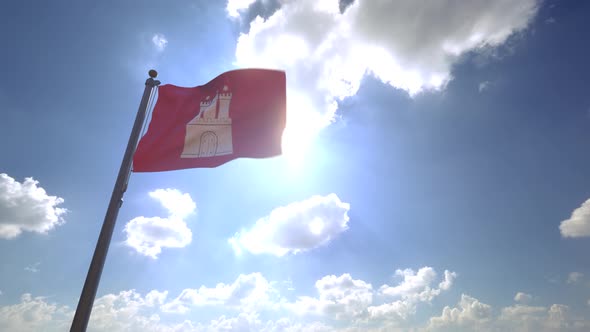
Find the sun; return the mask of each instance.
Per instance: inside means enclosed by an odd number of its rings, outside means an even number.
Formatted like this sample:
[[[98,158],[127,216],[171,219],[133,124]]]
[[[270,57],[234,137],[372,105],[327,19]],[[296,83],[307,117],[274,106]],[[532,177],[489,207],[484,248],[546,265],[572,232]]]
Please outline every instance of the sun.
[[[290,92],[287,105],[287,124],[282,137],[282,145],[283,155],[291,165],[297,165],[303,163],[308,155],[321,129],[326,126],[325,121],[321,113],[316,110],[310,100],[301,94],[291,93]]]
[[[311,221],[309,222],[308,226],[311,233],[317,236],[321,235],[325,227],[325,225],[324,221],[320,218],[316,217]]]

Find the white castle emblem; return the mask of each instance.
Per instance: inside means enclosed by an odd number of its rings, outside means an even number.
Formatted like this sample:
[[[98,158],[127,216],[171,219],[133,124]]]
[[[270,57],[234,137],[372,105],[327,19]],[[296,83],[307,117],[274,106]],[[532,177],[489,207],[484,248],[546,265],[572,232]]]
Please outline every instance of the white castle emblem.
[[[226,155],[233,153],[232,138],[231,118],[229,118],[229,108],[232,95],[227,86],[224,86],[222,93],[216,93],[212,100],[209,96],[204,100],[200,102],[200,113],[186,125],[186,132],[183,153],[182,151],[181,158],[196,158]]]

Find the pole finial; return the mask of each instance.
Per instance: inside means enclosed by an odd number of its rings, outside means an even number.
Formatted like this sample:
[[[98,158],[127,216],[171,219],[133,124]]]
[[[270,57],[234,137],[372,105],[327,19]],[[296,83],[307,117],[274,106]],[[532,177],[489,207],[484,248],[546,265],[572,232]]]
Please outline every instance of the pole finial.
[[[158,74],[156,70],[152,69],[151,68],[148,73],[151,78],[156,78]]]

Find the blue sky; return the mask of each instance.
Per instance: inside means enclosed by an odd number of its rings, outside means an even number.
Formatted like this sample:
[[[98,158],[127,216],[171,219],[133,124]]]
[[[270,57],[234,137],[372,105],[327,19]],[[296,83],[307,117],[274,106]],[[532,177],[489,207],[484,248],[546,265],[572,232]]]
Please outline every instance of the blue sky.
[[[249,67],[277,68],[287,71],[288,117],[283,156],[259,160],[239,159],[217,168],[133,174],[120,212],[88,331],[587,331],[590,327],[590,268],[586,257],[590,247],[590,93],[590,47],[586,44],[590,4],[583,2],[483,0],[470,2],[354,1],[340,8],[338,1],[129,1],[70,2],[6,1],[0,5],[2,79],[0,83],[0,276],[0,331],[61,331],[69,328],[149,69],[158,69],[161,82],[184,86],[197,86],[230,69]]]

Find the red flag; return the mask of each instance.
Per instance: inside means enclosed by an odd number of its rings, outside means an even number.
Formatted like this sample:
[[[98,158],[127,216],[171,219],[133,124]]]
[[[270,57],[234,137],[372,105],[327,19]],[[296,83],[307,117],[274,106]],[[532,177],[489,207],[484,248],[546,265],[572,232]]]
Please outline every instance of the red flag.
[[[159,88],[158,98],[147,133],[140,139],[133,161],[133,172],[150,172],[192,168],[215,167],[240,157],[255,158],[265,158],[281,154],[281,138],[286,122],[286,80],[285,73],[281,71],[260,69],[243,69],[223,73],[205,85],[191,88],[164,85]]]

